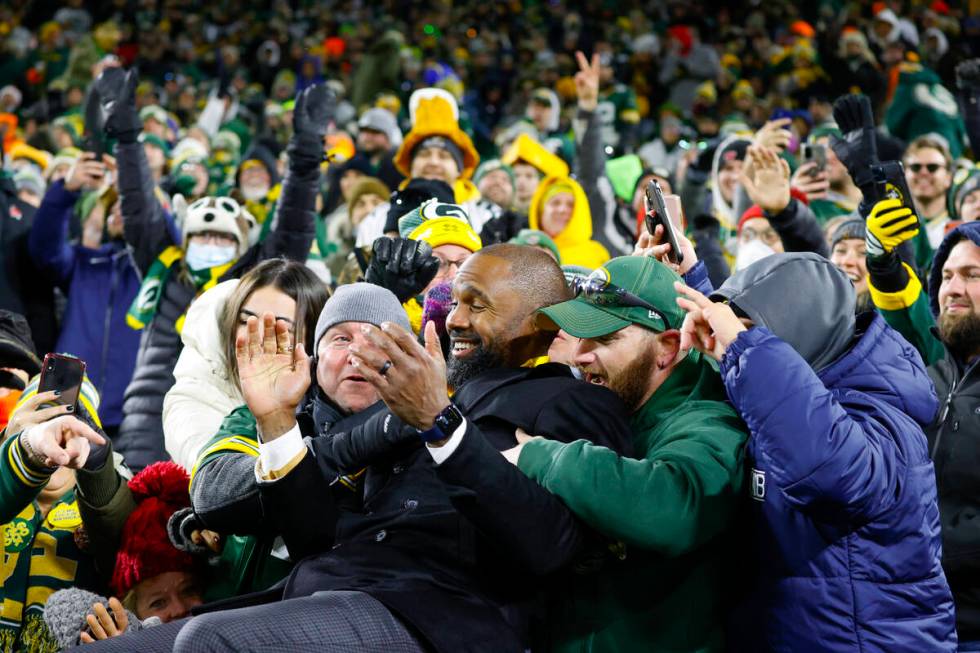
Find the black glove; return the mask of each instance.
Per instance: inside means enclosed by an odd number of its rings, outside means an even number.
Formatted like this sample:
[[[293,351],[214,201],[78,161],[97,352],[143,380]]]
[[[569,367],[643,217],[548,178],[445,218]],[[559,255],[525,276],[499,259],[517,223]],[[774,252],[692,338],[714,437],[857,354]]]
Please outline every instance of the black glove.
[[[877,164],[877,142],[869,98],[863,95],[846,95],[837,99],[833,108],[833,115],[844,137],[831,136],[831,147],[848,172],[855,184],[862,192],[867,200],[875,196],[873,165]]]
[[[957,86],[960,90],[970,93],[975,93],[980,92],[980,58],[969,59],[958,64],[955,69]]]
[[[366,274],[365,281],[388,289],[393,292],[401,304],[422,292],[435,276],[439,268],[439,259],[433,255],[431,247],[426,242],[400,238],[380,237],[373,242],[373,255]]]
[[[88,89],[84,107],[84,133],[83,146],[84,150],[95,154],[97,160],[101,160],[105,150],[103,138],[104,128],[104,121],[101,104],[101,99],[93,83]]]
[[[126,71],[119,67],[106,68],[95,81],[95,91],[100,99],[104,122],[105,134],[124,143],[135,143],[143,127],[136,110],[135,91],[139,81],[137,68]]]
[[[293,134],[287,147],[290,169],[302,173],[318,168],[325,155],[324,139],[330,123],[336,114],[337,98],[333,91],[324,84],[317,84],[307,88],[299,94],[296,100],[293,117]]]

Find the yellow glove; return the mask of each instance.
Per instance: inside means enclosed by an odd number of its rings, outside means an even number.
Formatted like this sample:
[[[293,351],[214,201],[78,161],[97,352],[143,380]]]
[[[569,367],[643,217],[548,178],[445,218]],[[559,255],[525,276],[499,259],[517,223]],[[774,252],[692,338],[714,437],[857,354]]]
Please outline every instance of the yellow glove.
[[[886,199],[878,202],[874,205],[866,222],[866,247],[868,256],[881,256],[891,251],[900,244],[916,236],[920,231],[918,218],[911,209],[903,205],[902,201],[898,199]]]

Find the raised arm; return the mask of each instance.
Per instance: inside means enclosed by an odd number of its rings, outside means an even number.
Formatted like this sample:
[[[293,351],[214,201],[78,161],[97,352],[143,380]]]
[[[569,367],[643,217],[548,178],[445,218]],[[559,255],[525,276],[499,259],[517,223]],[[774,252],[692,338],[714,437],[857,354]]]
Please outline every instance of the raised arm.
[[[270,232],[263,242],[257,245],[257,260],[279,257],[300,261],[306,261],[315,233],[315,201],[319,191],[320,165],[324,158],[324,137],[336,110],[336,97],[325,85],[319,84],[306,89],[298,96],[294,112],[294,131],[287,148],[289,162],[280,197],[273,218],[274,222]]]
[[[174,244],[163,209],[156,196],[156,186],[142,145],[137,140],[142,128],[136,109],[135,90],[139,80],[136,69],[107,68],[95,82],[95,91],[99,94],[105,116],[105,135],[118,141],[115,150],[118,170],[118,186],[126,240],[132,249],[134,259],[141,272],[145,273],[163,250]]]

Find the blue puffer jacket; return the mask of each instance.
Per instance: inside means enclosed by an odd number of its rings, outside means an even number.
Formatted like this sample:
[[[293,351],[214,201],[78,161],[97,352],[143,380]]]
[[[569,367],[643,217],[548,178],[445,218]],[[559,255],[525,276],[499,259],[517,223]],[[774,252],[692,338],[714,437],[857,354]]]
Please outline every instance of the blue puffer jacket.
[[[937,399],[918,353],[876,314],[859,315],[856,343],[817,374],[795,350],[762,326],[743,331],[728,349],[720,365],[729,396],[750,429],[749,449],[753,551],[758,563],[747,597],[735,615],[732,651],[918,653],[956,650],[953,600],[940,564],[941,546],[935,477],[923,430],[937,412]]]
[[[101,396],[100,416],[105,427],[115,427],[121,423],[123,396],[134,370],[141,334],[126,325],[126,314],[140,287],[140,276],[125,244],[120,241],[104,244],[96,250],[68,242],[69,221],[73,218],[73,208],[80,195],[65,189],[62,181],[56,181],[48,190],[36,214],[28,242],[31,255],[39,267],[52,271],[68,300],[56,351],[71,354],[85,360],[89,377]]]

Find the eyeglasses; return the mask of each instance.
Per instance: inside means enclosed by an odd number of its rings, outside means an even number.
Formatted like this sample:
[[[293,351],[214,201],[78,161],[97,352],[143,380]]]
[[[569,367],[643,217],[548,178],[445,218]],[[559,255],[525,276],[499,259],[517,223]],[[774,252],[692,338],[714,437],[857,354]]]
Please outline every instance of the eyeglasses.
[[[946,168],[945,164],[931,163],[926,164],[916,163],[910,163],[908,167],[913,173],[918,173],[925,169],[930,174],[934,174],[940,170]]]
[[[666,315],[647,301],[630,292],[611,283],[608,278],[602,270],[598,270],[587,277],[577,277],[572,280],[571,286],[575,296],[584,295],[591,303],[602,306],[636,307],[645,309],[658,316],[663,322],[667,331],[672,328]]]
[[[741,233],[743,240],[748,241],[758,239],[767,244],[773,244],[779,240],[779,235],[771,226],[763,229],[754,229],[750,227],[744,227]]]
[[[469,256],[454,260],[444,258],[438,254],[434,254],[439,261],[439,274],[444,274],[448,272],[451,266],[456,266],[457,270],[465,263]]]

